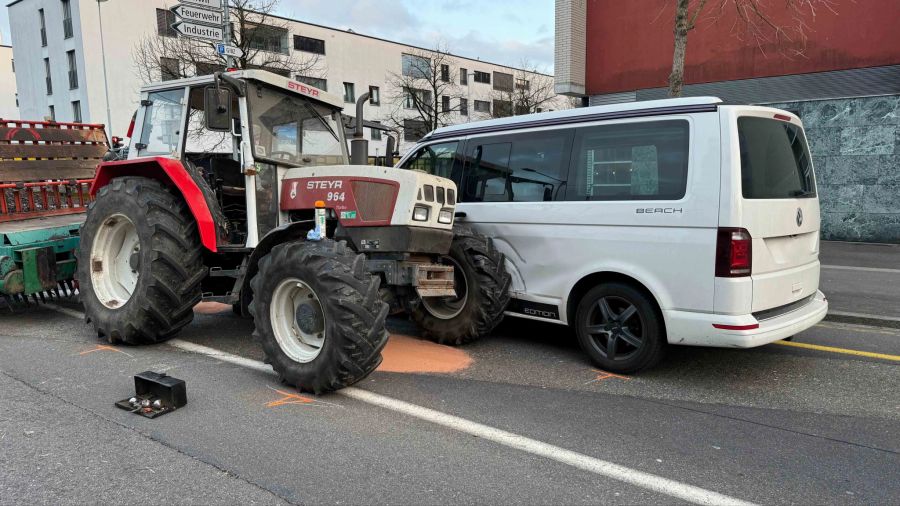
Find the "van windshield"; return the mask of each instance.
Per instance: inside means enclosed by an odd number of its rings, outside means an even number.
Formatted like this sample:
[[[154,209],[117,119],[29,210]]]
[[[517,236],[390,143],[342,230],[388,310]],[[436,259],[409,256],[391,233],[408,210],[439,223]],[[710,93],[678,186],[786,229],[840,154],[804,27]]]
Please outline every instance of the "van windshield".
[[[807,144],[802,128],[787,122],[774,119],[747,116],[738,118],[738,130],[741,156],[742,194],[745,199],[766,199],[811,198],[816,196],[813,169]]]

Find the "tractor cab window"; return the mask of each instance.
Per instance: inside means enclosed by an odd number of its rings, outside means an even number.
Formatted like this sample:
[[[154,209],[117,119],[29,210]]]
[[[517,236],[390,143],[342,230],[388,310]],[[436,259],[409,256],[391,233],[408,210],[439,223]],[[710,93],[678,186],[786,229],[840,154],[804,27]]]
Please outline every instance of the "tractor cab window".
[[[285,164],[297,166],[334,165],[347,163],[345,156],[346,150],[339,132],[339,111],[316,103],[300,96],[257,84],[251,87],[249,94],[253,154],[256,159],[268,161],[277,164]]]
[[[207,128],[205,111],[204,86],[191,89],[189,100],[187,127],[187,134],[185,140],[185,154],[230,154],[234,152],[234,139],[231,132],[214,131]],[[231,106],[233,126],[233,131],[239,132],[239,109],[237,96],[232,93],[232,102]]]
[[[177,151],[180,139],[182,112],[182,103],[185,93],[184,88],[150,93],[148,97],[149,105],[146,106],[140,138],[139,156],[163,155],[171,155]]]

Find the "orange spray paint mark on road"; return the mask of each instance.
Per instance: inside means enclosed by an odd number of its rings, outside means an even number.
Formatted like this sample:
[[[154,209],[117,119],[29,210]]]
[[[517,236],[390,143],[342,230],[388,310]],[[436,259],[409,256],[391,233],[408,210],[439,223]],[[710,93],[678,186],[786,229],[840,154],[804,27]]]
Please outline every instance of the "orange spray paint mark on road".
[[[585,383],[598,382],[613,378],[622,380],[626,381],[630,381],[632,379],[630,377],[614,374],[606,371],[593,369],[593,372],[597,373],[595,378]]]
[[[194,306],[193,312],[200,314],[217,314],[229,311],[232,309],[230,305],[222,303],[214,302],[201,302]]]
[[[282,398],[266,403],[266,407],[270,408],[294,404],[311,404],[315,402],[315,400],[295,393],[292,393],[281,390],[274,390],[283,396]]]
[[[393,334],[390,338],[382,353],[383,361],[377,370],[383,372],[414,373],[451,373],[460,371],[469,367],[473,361],[470,355],[463,350],[399,334]]]
[[[115,347],[106,345],[98,345],[96,348],[80,352],[78,355],[82,356],[99,351],[111,351],[123,354],[133,358],[131,354],[125,352]]]

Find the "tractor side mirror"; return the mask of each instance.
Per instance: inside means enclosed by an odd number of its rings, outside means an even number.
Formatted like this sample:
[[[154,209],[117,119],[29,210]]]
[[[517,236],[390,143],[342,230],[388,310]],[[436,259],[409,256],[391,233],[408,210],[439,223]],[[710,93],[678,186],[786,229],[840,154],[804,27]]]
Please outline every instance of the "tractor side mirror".
[[[232,94],[230,90],[225,88],[206,87],[204,97],[204,105],[206,124],[207,130],[228,132],[232,132]]]

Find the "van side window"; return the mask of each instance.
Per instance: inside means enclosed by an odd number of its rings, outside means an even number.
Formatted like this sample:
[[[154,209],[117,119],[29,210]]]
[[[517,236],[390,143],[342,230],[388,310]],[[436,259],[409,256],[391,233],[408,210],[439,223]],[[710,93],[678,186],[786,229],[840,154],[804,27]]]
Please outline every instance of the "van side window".
[[[471,139],[467,151],[467,165],[462,202],[530,202],[551,201],[562,198],[565,188],[569,149],[571,145],[571,130],[512,135],[500,137]]]
[[[575,141],[575,165],[572,178],[574,187],[570,194],[570,200],[677,200],[685,195],[687,179],[689,139],[689,126],[687,121],[681,120],[662,121],[595,126],[577,129]]]
[[[438,144],[433,144],[422,148],[406,161],[400,168],[423,171],[436,176],[452,179],[453,173],[453,168],[456,157],[457,148],[459,143],[455,141],[451,142]]]

